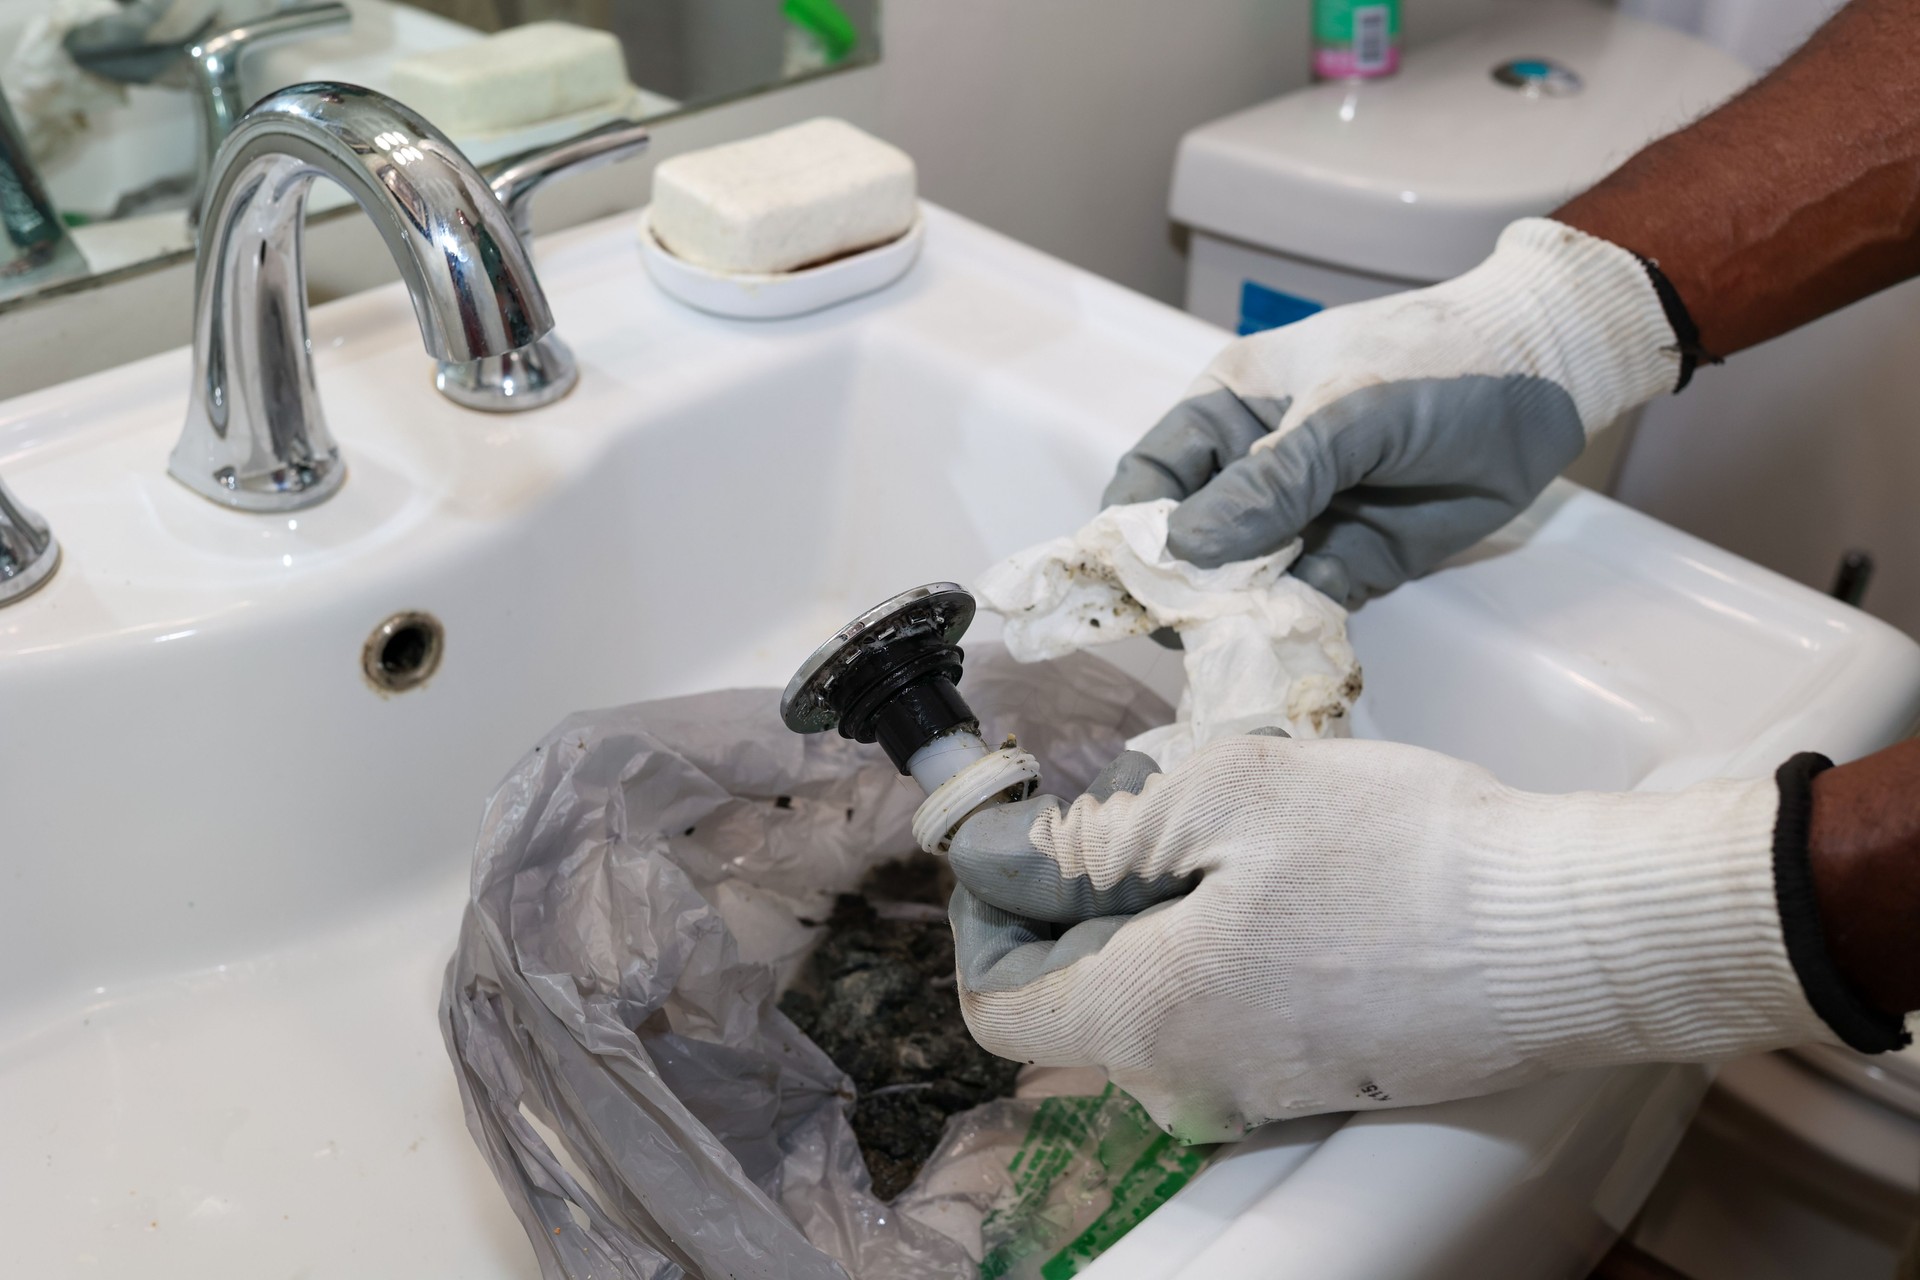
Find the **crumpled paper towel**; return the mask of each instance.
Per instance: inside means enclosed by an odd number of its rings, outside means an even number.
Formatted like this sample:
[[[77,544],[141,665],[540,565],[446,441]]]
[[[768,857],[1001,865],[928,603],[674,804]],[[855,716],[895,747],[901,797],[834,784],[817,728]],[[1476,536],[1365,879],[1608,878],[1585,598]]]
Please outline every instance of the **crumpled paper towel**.
[[[1347,735],[1349,710],[1362,689],[1361,670],[1346,634],[1347,610],[1286,571],[1302,549],[1298,540],[1266,556],[1205,570],[1172,557],[1165,547],[1173,499],[1107,508],[1075,534],[1029,548],[990,568],[974,585],[981,604],[1005,617],[1004,642],[1015,658],[1030,663],[1170,626],[1182,635],[1187,683],[1172,724],[1146,732],[1127,743],[1169,770],[1215,738],[1277,725],[1300,739]]]
[[[44,168],[72,154],[89,128],[91,114],[125,104],[129,97],[124,86],[81,69],[66,52],[62,42],[68,31],[93,19],[120,14],[122,8],[112,0],[54,0],[44,11],[28,18],[15,45],[0,70],[13,113],[32,159]]]

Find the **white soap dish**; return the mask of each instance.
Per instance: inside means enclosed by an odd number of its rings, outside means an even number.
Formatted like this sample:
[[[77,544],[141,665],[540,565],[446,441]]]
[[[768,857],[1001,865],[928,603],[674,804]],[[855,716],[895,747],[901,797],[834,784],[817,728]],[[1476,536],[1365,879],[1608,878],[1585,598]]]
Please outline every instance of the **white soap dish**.
[[[713,314],[738,319],[772,319],[796,316],[825,308],[881,289],[901,277],[917,259],[924,237],[924,217],[917,215],[909,229],[894,240],[829,261],[790,272],[762,274],[725,273],[701,267],[676,256],[661,243],[651,228],[650,208],[641,209],[638,232],[647,273],[662,290],[690,307]]]

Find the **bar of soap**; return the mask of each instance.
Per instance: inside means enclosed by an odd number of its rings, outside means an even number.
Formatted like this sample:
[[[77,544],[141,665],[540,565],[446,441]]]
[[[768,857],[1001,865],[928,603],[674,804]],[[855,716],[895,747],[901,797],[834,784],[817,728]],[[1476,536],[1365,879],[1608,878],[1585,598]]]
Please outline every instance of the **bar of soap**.
[[[907,154],[839,119],[819,118],[738,142],[681,155],[661,163],[655,171],[649,217],[654,235],[675,256],[709,270],[740,274],[787,272],[891,241],[908,231],[917,215],[915,167]]]
[[[613,34],[559,21],[543,21],[512,28],[469,43],[396,61],[391,71],[393,95],[451,136],[504,132],[601,106],[622,103],[633,95],[620,42]]]

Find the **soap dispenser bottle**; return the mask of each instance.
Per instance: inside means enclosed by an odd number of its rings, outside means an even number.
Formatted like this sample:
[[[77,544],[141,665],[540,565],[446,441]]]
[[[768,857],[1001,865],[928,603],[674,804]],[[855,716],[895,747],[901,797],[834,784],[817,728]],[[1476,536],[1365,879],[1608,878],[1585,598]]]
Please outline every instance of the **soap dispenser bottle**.
[[[1399,65],[1400,0],[1313,0],[1314,75],[1319,79],[1368,79],[1394,74]]]

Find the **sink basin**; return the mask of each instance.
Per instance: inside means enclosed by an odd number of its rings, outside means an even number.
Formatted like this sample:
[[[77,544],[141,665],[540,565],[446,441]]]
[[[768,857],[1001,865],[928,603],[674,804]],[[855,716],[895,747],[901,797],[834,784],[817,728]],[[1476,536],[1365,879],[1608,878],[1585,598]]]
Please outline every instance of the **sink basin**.
[[[407,300],[396,286],[318,308],[311,327],[321,394],[350,471],[337,498],[289,517],[236,514],[200,500],[164,474],[189,384],[182,350],[0,405],[0,472],[58,530],[67,561],[46,589],[0,615],[0,1214],[13,1273],[38,1277],[534,1277],[533,1257],[468,1137],[433,1013],[483,798],[524,749],[571,710],[728,685],[779,685],[820,638],[874,600],[928,579],[957,578],[1085,518],[1118,452],[1152,422],[1228,335],[932,208],[923,260],[894,288],[794,321],[733,323],[684,310],[651,287],[624,217],[541,242],[540,272],[584,377],[566,402],[526,416],[476,416],[435,395]],[[1716,773],[1761,774],[1797,748],[1853,757],[1898,737],[1920,717],[1920,649],[1885,625],[1564,483],[1490,543],[1356,615],[1353,636],[1368,670],[1356,731],[1452,750],[1533,788],[1674,787]],[[1465,1104],[1273,1125],[1203,1175],[1095,1265],[1094,1276],[1580,1276],[1649,1190],[1707,1081],[1698,1067],[1584,1074]],[[397,693],[370,684],[362,651],[383,620],[411,610],[444,627],[444,660],[421,687]],[[1179,672],[1171,656],[1138,647],[1115,655],[1169,691]]]

